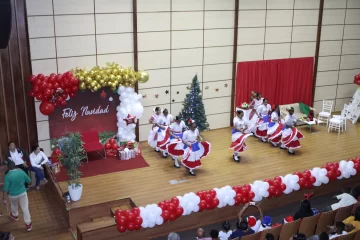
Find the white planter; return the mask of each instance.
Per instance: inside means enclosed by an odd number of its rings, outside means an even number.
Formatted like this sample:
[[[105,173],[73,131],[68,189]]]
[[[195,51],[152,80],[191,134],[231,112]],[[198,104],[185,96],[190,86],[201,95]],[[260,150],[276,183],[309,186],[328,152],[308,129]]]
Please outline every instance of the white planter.
[[[80,200],[82,193],[83,186],[81,184],[77,187],[76,188],[74,184],[73,185],[69,185],[68,188],[69,194],[71,198],[72,201],[76,201]]]

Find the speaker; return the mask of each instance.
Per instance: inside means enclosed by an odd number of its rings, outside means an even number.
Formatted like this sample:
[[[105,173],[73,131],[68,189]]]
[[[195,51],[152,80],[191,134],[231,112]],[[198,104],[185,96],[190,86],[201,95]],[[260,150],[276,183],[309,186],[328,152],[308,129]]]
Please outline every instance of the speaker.
[[[11,12],[11,0],[0,0],[0,49],[3,49],[7,47],[10,36],[11,30],[12,13]]]

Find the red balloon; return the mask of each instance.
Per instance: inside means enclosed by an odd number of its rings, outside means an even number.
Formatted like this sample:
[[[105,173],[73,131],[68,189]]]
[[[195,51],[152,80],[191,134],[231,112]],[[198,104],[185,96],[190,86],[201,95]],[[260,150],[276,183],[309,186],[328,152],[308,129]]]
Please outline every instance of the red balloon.
[[[117,228],[118,231],[122,233],[126,231],[126,227],[121,225],[118,225]]]
[[[273,197],[273,194],[271,193],[269,193],[269,196],[267,198],[269,199]]]
[[[127,219],[132,222],[133,221],[134,221],[136,216],[131,212],[129,214],[128,212]]]
[[[116,218],[120,218],[121,215],[122,217],[122,210],[121,209],[117,209],[114,214]],[[57,149],[54,149],[53,154],[54,152],[54,151]]]
[[[129,222],[127,225],[127,229],[131,231],[133,231],[135,228],[135,226],[133,222]]]
[[[210,194],[208,194],[205,196],[205,200],[207,203],[211,203],[213,198]]]
[[[112,145],[112,148],[113,150],[117,150],[118,149],[118,145],[116,143]]]
[[[73,77],[72,80],[72,84],[74,85],[78,85],[79,81],[77,78]]]
[[[28,94],[30,97],[35,97],[35,92],[32,90],[30,90]]]
[[[70,98],[75,98],[76,97],[76,93],[73,92],[69,94]]]
[[[105,145],[105,149],[107,149],[108,150],[112,148],[110,147],[112,147],[110,143],[106,143]]]
[[[30,75],[28,79],[29,82],[33,84],[35,81],[36,80],[36,76],[34,75]]]
[[[251,200],[255,197],[255,193],[251,191],[249,193],[249,199],[251,199]]]
[[[278,189],[276,189],[273,195],[277,197],[281,195],[282,193],[283,192]]]
[[[303,174],[303,178],[305,179],[309,179],[311,175],[312,174],[310,174],[306,172]]]
[[[170,214],[168,210],[163,210],[162,214],[160,215],[163,217],[164,221],[165,222],[169,220]]]
[[[115,139],[111,138],[110,140],[109,138],[109,143],[111,144],[115,144],[116,143]]]
[[[66,93],[70,93],[71,91],[71,89],[69,88],[65,88],[64,91]]]
[[[46,77],[42,74],[38,74],[37,77],[37,79],[44,80],[45,78]]]
[[[60,88],[60,84],[57,82],[56,81],[53,85],[53,89],[55,89]]]
[[[35,85],[34,87],[33,85],[33,92],[36,94],[40,92],[41,91],[39,87],[40,86]]]
[[[297,172],[294,173],[294,175],[298,175],[300,179],[302,177],[302,173],[297,171]]]
[[[310,181],[312,184],[316,182],[316,178],[312,176],[310,177]]]
[[[286,188],[286,185],[285,184],[281,184],[281,189],[283,192]]]
[[[176,209],[176,208],[175,204],[171,203],[170,203],[168,207],[167,206],[167,210],[171,213],[174,213]]]
[[[339,163],[335,162],[337,163],[334,163],[335,168],[338,169],[339,167]]]
[[[244,196],[248,196],[249,192],[246,188],[242,187],[244,188],[241,188],[240,193]]]
[[[241,202],[241,200],[243,197],[239,192],[237,195],[236,193],[235,200],[236,201]]]
[[[245,188],[247,191],[251,191],[251,187],[250,184],[246,184],[242,187]]]
[[[68,94],[64,93],[60,95],[62,96],[61,97],[65,100],[68,98]]]
[[[280,176],[278,176],[273,179],[276,180],[280,182],[281,184],[282,180]]]
[[[78,87],[76,86],[72,86],[71,88],[71,92],[76,93],[78,91]]]
[[[276,190],[277,189],[273,186],[270,186],[268,190],[269,194],[273,194]]]
[[[136,224],[141,225],[143,221],[143,219],[139,216],[137,216],[134,221],[135,223]]]
[[[341,172],[342,171],[338,170],[336,172],[336,177],[337,177],[341,176]]]
[[[242,201],[235,200],[235,205],[238,206],[241,202]]]
[[[311,171],[309,170],[305,170],[304,173],[306,173],[310,175],[311,177]]]
[[[66,72],[62,75],[67,78],[72,78],[73,75],[72,74],[69,70],[68,72]]]
[[[268,182],[270,186],[273,186],[274,182],[273,184],[273,180],[269,179],[267,179],[263,181]]]
[[[42,93],[38,92],[38,94],[37,92],[35,96],[36,98],[36,99],[40,101],[40,99],[41,101],[43,97]]]
[[[206,205],[206,209],[209,210],[212,208],[212,205],[208,203]]]
[[[170,222],[171,221],[174,221],[176,219],[176,215],[173,213],[171,213],[169,217]]]
[[[141,225],[139,224],[135,224],[135,230],[137,230],[141,229]]]
[[[301,179],[300,177],[299,182],[300,187],[304,187],[306,181],[302,178]]]
[[[199,209],[203,209],[201,210],[206,209],[206,206],[207,204],[205,200],[201,200],[199,204]]]
[[[64,100],[60,103],[61,105],[62,106],[66,106],[67,102]]]
[[[212,189],[212,190],[209,191],[209,192],[213,198],[216,197],[216,191]]]
[[[44,97],[46,97],[48,99],[52,96],[53,92],[53,90],[49,88],[45,88],[47,89],[44,89],[43,93]]]
[[[242,205],[243,204],[246,204],[248,202],[248,198],[247,198],[243,196],[241,200]]]
[[[166,209],[165,204],[163,202],[159,202],[158,204],[158,208],[159,206],[162,210]],[[108,143],[110,146],[111,148],[111,145],[112,144]]]
[[[127,221],[125,217],[123,216],[119,216],[121,217],[117,218],[117,224],[122,226],[126,226],[127,225]]]
[[[173,197],[171,200],[171,204],[172,202],[175,206],[175,207],[179,206],[179,199],[177,197]]]
[[[274,183],[274,187],[277,189],[281,187],[281,181],[275,180],[272,182]]]
[[[39,84],[40,89],[45,90],[47,87],[48,89],[48,84],[44,81]]]
[[[217,207],[219,204],[219,199],[215,198],[213,201],[213,208]]]
[[[56,102],[60,105],[62,101],[63,101],[65,100],[61,97],[58,97],[56,100]]]
[[[182,207],[180,206],[178,206],[175,211],[175,212],[178,217],[182,215],[184,211]]]

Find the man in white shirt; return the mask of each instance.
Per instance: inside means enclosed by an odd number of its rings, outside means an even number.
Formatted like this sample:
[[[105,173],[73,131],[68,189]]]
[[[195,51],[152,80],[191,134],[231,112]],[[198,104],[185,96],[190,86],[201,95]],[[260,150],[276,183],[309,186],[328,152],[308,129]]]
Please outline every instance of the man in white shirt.
[[[9,150],[6,155],[6,161],[13,161],[16,166],[16,168],[19,168],[23,170],[26,174],[27,176],[29,170],[27,164],[27,163],[29,160],[28,155],[21,149],[16,147],[15,143],[13,142],[9,142],[8,145]],[[28,189],[28,185],[29,184],[25,183],[25,188]]]
[[[330,206],[326,207],[323,211],[329,211],[336,210],[342,207],[346,207],[354,204],[358,202],[357,198],[359,197],[359,193],[357,188],[353,187],[355,188],[351,189],[350,193],[344,193],[333,197],[334,199],[339,200],[341,200],[337,203],[333,204]]]
[[[293,125],[291,126],[296,126],[296,121],[297,123],[296,117],[294,113],[294,108],[292,107],[288,108],[287,109],[288,113],[285,118],[285,123],[287,124],[291,123]]]

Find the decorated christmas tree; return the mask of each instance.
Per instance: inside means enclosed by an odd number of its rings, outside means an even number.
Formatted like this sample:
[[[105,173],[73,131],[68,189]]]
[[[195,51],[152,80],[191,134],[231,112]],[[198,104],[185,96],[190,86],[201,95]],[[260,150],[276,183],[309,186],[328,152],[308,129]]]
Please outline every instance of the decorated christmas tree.
[[[204,105],[202,101],[202,97],[198,80],[197,75],[195,75],[192,81],[191,87],[190,88],[190,92],[187,94],[185,99],[183,103],[183,108],[179,115],[181,116],[187,125],[188,125],[188,120],[190,119],[195,120],[196,123],[199,130],[199,131],[203,131],[209,129],[209,125],[206,117]]]

